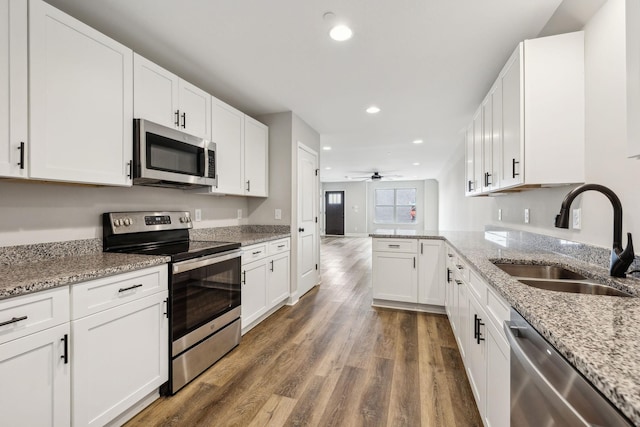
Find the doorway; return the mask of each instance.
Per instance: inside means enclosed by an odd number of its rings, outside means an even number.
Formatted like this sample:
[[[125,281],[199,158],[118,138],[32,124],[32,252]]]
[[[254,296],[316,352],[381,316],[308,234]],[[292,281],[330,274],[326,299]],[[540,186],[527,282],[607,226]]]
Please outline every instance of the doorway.
[[[325,194],[325,218],[326,222],[325,229],[325,234],[330,235],[344,235],[344,191],[327,191]]]
[[[319,281],[318,265],[319,261],[319,242],[318,205],[320,200],[319,195],[319,179],[317,174],[318,154],[303,144],[298,142],[297,163],[297,221],[298,225],[297,240],[297,289],[299,298],[316,285]]]

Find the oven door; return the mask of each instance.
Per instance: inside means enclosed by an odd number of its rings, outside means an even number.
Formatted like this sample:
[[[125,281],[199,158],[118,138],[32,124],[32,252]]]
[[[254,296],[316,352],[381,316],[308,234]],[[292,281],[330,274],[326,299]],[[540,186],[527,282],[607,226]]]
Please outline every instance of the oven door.
[[[222,328],[240,317],[241,291],[241,250],[235,250],[229,252],[180,262],[172,264],[171,291],[171,329],[172,353],[174,357],[196,344],[217,330]]]

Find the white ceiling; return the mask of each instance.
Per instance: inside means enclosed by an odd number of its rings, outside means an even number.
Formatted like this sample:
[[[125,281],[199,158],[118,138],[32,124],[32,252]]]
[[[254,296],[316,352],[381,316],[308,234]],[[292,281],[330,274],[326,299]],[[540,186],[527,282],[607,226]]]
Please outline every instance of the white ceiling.
[[[463,130],[502,66],[519,41],[538,35],[562,0],[197,0],[47,0],[48,2],[107,34],[150,59],[250,115],[257,115],[291,110],[320,133],[323,146],[331,146],[333,150],[321,152],[321,181],[344,181],[345,177],[375,171],[397,174],[409,179],[435,178],[463,139]],[[354,37],[339,44],[328,37],[329,24],[322,16],[329,10],[353,27]],[[377,115],[365,114],[365,108],[373,103],[383,110]],[[411,144],[414,139],[425,140],[421,145]]]

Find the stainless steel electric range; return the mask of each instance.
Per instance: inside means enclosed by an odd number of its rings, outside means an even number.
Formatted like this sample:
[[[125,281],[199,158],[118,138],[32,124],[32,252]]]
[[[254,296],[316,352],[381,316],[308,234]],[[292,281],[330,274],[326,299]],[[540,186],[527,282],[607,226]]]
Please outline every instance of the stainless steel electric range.
[[[169,354],[169,381],[160,390],[165,394],[173,394],[239,344],[241,336],[241,252],[239,243],[190,241],[189,234],[192,224],[189,212],[114,212],[103,214],[103,251],[108,252],[118,252],[168,256],[172,258],[169,264]]]

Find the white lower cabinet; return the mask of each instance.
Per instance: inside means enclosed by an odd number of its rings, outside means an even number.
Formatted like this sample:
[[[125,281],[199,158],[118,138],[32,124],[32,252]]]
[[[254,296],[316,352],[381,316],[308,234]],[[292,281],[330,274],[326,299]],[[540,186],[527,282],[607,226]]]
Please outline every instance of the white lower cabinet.
[[[486,427],[510,427],[510,350],[501,325],[509,316],[509,305],[473,271],[469,269],[465,261],[447,244],[445,251],[447,259],[445,270],[446,298],[446,310],[461,354],[472,391],[481,417]]]
[[[242,329],[244,333],[264,319],[290,296],[290,237],[269,242],[268,244],[261,243],[243,248],[242,279],[242,300],[241,309]]]
[[[168,331],[167,304],[168,291],[165,291],[72,321],[72,337],[71,355],[73,361],[72,380],[73,426],[102,426],[118,416],[165,382],[168,374]]]
[[[69,340],[69,323],[65,323],[0,345],[0,377],[3,385],[0,389],[0,402],[1,424],[8,426],[70,426],[70,371],[69,358],[65,358],[65,338]]]
[[[414,308],[431,311],[435,307],[440,307],[440,313],[445,304],[445,296],[446,288],[444,270],[445,261],[444,244],[441,240],[427,239],[410,239],[374,238],[373,243],[372,280],[373,295],[374,303],[393,306],[393,302],[403,303],[420,304]]]

